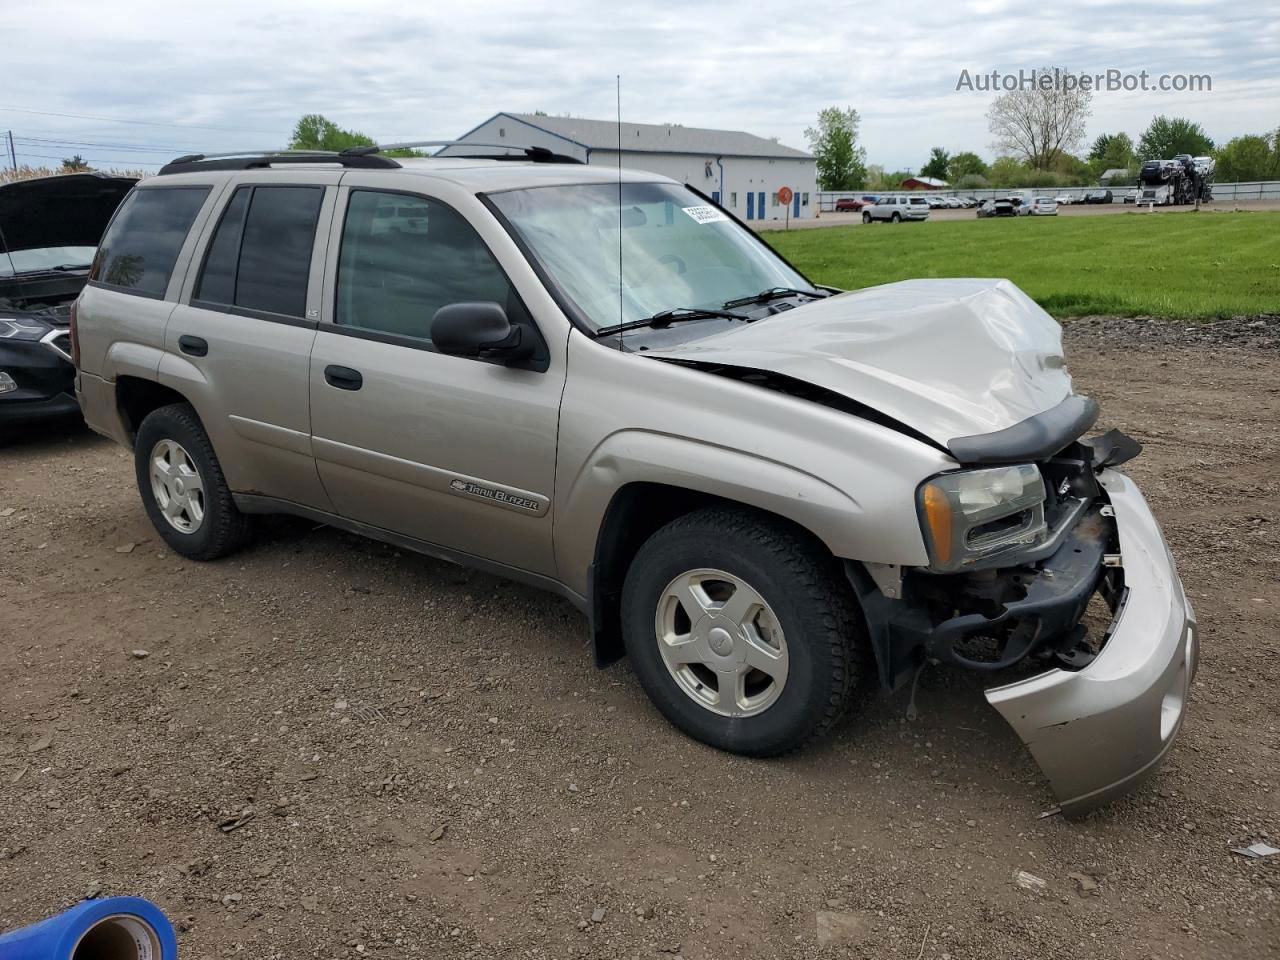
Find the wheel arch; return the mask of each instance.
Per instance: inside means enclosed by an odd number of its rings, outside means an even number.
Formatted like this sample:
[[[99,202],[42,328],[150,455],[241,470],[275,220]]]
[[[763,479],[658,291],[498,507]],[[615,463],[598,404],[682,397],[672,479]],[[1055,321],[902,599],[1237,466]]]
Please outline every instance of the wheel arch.
[[[148,378],[132,375],[121,375],[116,377],[115,386],[116,404],[120,419],[128,437],[130,446],[136,441],[138,429],[147,415],[161,407],[177,403],[190,403],[189,399],[177,390]]]
[[[792,518],[748,502],[694,488],[656,481],[633,481],[617,489],[606,507],[599,526],[587,579],[587,593],[593,648],[597,666],[603,668],[621,660],[625,654],[621,629],[621,598],[623,582],[638,551],[655,532],[681,516],[712,506],[729,507],[757,514],[785,524],[830,552],[818,534]]]

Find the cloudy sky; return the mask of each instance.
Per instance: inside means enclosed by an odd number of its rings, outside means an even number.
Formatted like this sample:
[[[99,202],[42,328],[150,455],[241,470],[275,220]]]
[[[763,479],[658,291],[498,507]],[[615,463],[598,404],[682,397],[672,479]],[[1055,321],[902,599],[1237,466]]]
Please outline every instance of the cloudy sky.
[[[1280,0],[1227,4],[1193,0],[1057,3],[1005,0],[923,6],[813,2],[668,2],[636,0],[620,5],[572,0],[545,3],[488,2],[424,3],[223,0],[215,7],[116,0],[108,7],[44,0],[4,6],[5,81],[0,96],[0,131],[13,130],[19,161],[44,166],[77,152],[100,166],[153,166],[180,152],[284,145],[296,117],[312,111],[383,140],[449,138],[502,109],[612,118],[615,74],[621,73],[624,119],[745,130],[804,148],[804,131],[824,105],[854,106],[862,115],[862,139],[872,163],[917,169],[934,145],[993,156],[985,116],[992,94],[955,91],[959,74],[1061,65],[1081,73],[1120,71],[1212,75],[1212,93],[1101,93],[1095,96],[1088,134],[1124,130],[1136,137],[1157,112],[1198,120],[1216,141],[1280,126]]]

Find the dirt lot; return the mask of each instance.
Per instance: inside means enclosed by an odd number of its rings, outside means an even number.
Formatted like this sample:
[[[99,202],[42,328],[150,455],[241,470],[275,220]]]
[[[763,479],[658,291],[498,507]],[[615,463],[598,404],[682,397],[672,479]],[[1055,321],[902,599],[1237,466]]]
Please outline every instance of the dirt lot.
[[[38,919],[93,891],[150,896],[179,923],[183,957],[690,957],[1044,958],[1261,957],[1280,954],[1280,859],[1248,861],[1228,849],[1263,838],[1280,846],[1280,671],[1275,654],[1280,621],[1280,327],[1223,323],[1201,332],[1131,321],[1073,321],[1068,336],[1077,384],[1103,402],[1107,425],[1122,425],[1147,445],[1134,467],[1166,529],[1204,628],[1203,663],[1182,737],[1162,771],[1146,788],[1080,824],[1036,817],[1053,803],[1030,757],[984,701],[976,678],[927,670],[910,723],[904,695],[868,704],[825,744],[785,761],[758,762],[716,753],[675,733],[648,704],[627,667],[593,670],[582,620],[567,604],[546,595],[303,522],[273,521],[250,551],[215,565],[190,564],[163,550],[139,506],[127,453],[89,434],[30,439],[0,451],[0,930]],[[1012,883],[1018,869],[1048,881],[1041,894]]]

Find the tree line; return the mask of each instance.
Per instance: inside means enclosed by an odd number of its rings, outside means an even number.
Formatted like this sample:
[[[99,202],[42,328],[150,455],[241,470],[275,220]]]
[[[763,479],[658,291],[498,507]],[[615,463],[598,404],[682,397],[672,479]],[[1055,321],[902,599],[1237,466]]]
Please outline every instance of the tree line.
[[[1086,141],[1086,125],[1091,112],[1091,90],[1044,88],[1012,91],[995,98],[986,116],[996,159],[989,164],[975,151],[952,152],[936,146],[919,170],[892,170],[867,162],[866,150],[859,143],[860,116],[854,108],[827,107],[819,112],[816,125],[805,131],[811,151],[816,158],[818,189],[826,191],[899,189],[903,180],[913,176],[933,177],[955,188],[1080,186],[1101,183],[1110,172],[1109,185],[1133,183],[1142,160],[1171,158],[1176,155],[1212,156],[1217,163],[1216,178],[1223,183],[1280,179],[1280,129],[1236,137],[1221,145],[1215,144],[1200,124],[1184,117],[1155,116],[1136,142],[1125,132],[1099,134],[1090,142]]]

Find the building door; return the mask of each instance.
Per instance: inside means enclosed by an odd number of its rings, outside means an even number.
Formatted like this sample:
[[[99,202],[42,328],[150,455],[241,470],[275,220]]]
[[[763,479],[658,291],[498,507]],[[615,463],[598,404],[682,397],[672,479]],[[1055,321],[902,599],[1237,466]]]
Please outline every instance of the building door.
[[[764,192],[757,192],[757,205],[759,213],[759,219],[766,219],[765,194]]]
[[[749,191],[746,196],[747,202],[746,220],[750,221],[754,219],[754,200],[755,194]]]
[[[716,205],[720,205],[721,199],[721,195],[720,191],[712,191],[712,197],[713,201]]]
[[[798,191],[793,194],[793,217],[798,218],[801,216],[801,195]]]

